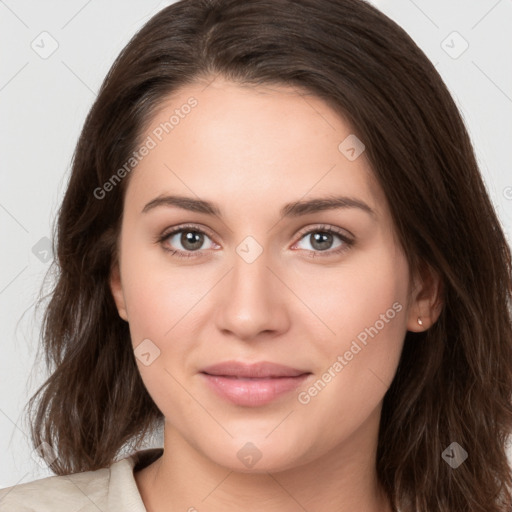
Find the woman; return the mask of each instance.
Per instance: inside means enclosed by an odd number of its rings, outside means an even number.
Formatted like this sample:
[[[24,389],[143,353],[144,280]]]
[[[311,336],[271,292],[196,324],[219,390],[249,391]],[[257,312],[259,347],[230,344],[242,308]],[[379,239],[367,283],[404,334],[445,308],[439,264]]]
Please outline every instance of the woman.
[[[1,510],[206,511],[210,510],[504,511],[512,506],[510,472],[505,449],[512,426],[511,254],[479,173],[471,143],[457,108],[434,67],[403,30],[369,4],[356,0],[260,0],[252,1],[180,1],[157,14],[127,45],[108,74],[83,128],[57,225],[58,280],[45,316],[42,346],[54,373],[31,400],[34,443],[57,476],[3,490]],[[145,436],[164,425],[164,449],[137,450]]]

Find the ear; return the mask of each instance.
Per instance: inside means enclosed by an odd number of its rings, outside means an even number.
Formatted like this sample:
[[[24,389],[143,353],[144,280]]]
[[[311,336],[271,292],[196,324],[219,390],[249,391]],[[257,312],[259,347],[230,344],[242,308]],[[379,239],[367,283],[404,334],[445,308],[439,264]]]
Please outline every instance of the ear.
[[[437,272],[427,265],[423,265],[414,277],[407,323],[407,330],[414,332],[421,332],[426,330],[432,326],[438,319],[442,310],[443,304],[443,288],[441,278]]]
[[[120,317],[126,321],[128,321],[128,317],[126,309],[125,300],[122,287],[119,266],[118,261],[112,266],[111,270],[109,283],[112,295],[116,304],[118,311]]]

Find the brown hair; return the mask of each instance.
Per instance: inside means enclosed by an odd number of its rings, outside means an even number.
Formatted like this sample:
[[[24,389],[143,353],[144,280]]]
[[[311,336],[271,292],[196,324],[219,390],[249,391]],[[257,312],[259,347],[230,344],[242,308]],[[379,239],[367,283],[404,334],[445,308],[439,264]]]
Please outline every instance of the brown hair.
[[[440,275],[443,287],[443,309],[437,322],[424,333],[407,333],[397,373],[384,399],[377,456],[377,473],[394,506],[403,512],[506,511],[512,507],[510,470],[505,449],[512,427],[511,392],[512,388],[511,253],[480,176],[469,136],[453,100],[435,68],[406,32],[372,6],[360,0],[181,0],[158,13],[132,39],[113,64],[88,115],[74,154],[70,179],[58,217],[55,251],[58,277],[43,319],[42,348],[52,374],[29,402],[34,446],[46,441],[59,456],[50,466],[59,475],[109,466],[126,446],[135,447],[163,418],[144,386],[135,362],[127,323],[119,318],[109,287],[109,275],[114,261],[128,175],[101,200],[94,194],[127,160],[140,141],[141,131],[165,97],[184,85],[218,75],[243,84],[279,84],[292,86],[320,97],[345,117],[366,147],[366,155],[387,198],[398,235],[412,269],[428,266]],[[470,457],[454,470],[440,456],[453,441],[461,445]]]

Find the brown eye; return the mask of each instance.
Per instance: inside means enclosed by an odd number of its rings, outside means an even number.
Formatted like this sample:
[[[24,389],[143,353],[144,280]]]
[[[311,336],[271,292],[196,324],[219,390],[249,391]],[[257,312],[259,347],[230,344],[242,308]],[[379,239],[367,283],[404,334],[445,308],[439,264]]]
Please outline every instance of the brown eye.
[[[333,243],[334,237],[331,233],[323,232],[315,232],[317,233],[312,233],[308,235],[312,247],[316,250],[321,250],[319,251],[327,250],[331,248]]]
[[[347,250],[354,244],[353,240],[343,233],[332,227],[328,226],[319,226],[302,233],[299,242],[295,243],[292,249],[305,249],[310,255],[310,257],[320,256],[329,256],[338,254]],[[303,244],[301,248],[301,243]]]
[[[202,250],[215,248],[218,247],[204,231],[194,226],[189,227],[185,226],[180,226],[169,232],[164,233],[158,240],[164,249],[179,257],[191,257],[196,256],[193,252],[200,254]]]
[[[204,242],[204,234],[198,232],[192,231],[182,231],[179,239],[181,244],[184,248],[186,250],[194,251],[200,249]]]

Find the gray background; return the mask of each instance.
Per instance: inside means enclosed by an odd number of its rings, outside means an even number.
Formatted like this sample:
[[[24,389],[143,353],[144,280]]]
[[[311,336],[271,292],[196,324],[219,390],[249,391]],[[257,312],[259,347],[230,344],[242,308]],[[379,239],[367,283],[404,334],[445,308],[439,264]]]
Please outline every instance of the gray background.
[[[74,147],[84,120],[102,80],[116,56],[140,26],[161,8],[173,2],[110,0],[0,1],[0,128],[1,183],[0,194],[0,233],[2,244],[0,275],[0,322],[2,335],[0,365],[0,488],[50,475],[49,471],[39,465],[29,443],[28,426],[21,412],[28,398],[44,380],[44,366],[35,358],[41,315],[34,315],[34,302],[52,257],[49,247],[52,223],[61,200]],[[469,129],[487,187],[507,233],[511,234],[512,220],[512,67],[512,0],[457,1],[453,0],[373,0],[374,4],[404,28],[433,62],[452,93]],[[147,445],[158,444],[158,437]]]

